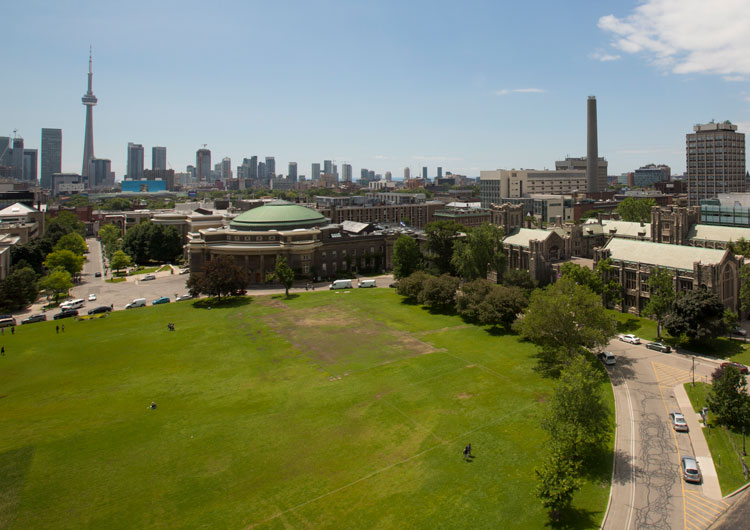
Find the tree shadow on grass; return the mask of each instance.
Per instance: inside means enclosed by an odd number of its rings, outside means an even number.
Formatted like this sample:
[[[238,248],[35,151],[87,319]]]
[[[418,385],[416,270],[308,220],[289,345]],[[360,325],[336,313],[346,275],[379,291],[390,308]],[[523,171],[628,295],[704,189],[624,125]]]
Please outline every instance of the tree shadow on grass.
[[[0,528],[11,528],[15,520],[26,478],[32,459],[34,450],[32,446],[27,446],[0,454],[0,490]]]
[[[291,293],[288,295],[280,294],[271,296],[272,299],[283,300],[290,300],[295,299],[300,297],[300,294]]]
[[[455,307],[440,307],[422,306],[422,309],[428,312],[432,315],[443,315],[454,316],[458,314]]]
[[[219,299],[215,297],[204,298],[198,300],[193,303],[193,307],[201,309],[226,308],[240,307],[252,303],[253,298],[249,296],[233,296],[229,297],[223,297]]]
[[[638,330],[640,326],[640,320],[635,317],[630,317],[624,322],[617,321],[617,333],[629,334]]]
[[[545,528],[560,530],[577,530],[582,529],[597,528],[599,525],[595,519],[595,515],[598,519],[599,512],[572,507],[568,507],[562,511],[558,520],[550,520],[545,524]]]

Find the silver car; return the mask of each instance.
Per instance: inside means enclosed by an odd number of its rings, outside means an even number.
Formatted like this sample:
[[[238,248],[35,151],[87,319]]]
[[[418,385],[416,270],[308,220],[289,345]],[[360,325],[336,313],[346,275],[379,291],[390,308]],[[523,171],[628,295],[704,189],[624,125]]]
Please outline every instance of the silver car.
[[[681,464],[683,479],[688,482],[699,484],[702,482],[702,475],[696,459],[694,457],[686,456],[681,458]]]
[[[679,412],[671,412],[669,415],[674,430],[680,432],[688,432],[689,429],[687,423],[683,414]]]

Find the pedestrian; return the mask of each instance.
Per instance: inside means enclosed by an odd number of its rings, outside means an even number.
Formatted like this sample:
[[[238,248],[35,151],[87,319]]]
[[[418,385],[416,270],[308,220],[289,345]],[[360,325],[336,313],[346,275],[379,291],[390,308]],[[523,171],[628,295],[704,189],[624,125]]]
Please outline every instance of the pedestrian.
[[[0,355],[5,356],[5,350],[3,345],[1,348],[0,346]]]
[[[464,458],[464,460],[469,461],[469,460],[471,456],[471,444],[468,444],[465,448],[463,452]]]
[[[153,410],[155,410],[157,407],[156,403],[152,401],[151,406],[150,404],[150,409]]]
[[[113,310],[113,304],[110,305],[110,310]]]
[[[64,334],[65,328],[64,323],[63,325],[62,323],[61,329]]]
[[[15,329],[13,325],[11,328],[11,332],[13,336],[14,334],[14,329]]]
[[[60,334],[59,333],[59,325],[56,325],[56,333]]]

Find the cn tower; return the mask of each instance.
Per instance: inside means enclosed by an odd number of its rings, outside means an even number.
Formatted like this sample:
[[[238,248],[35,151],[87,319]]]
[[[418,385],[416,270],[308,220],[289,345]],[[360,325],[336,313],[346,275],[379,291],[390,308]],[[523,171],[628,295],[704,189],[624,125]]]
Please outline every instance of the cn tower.
[[[92,80],[93,76],[92,67],[92,56],[90,47],[88,82],[88,90],[82,98],[82,102],[86,109],[85,137],[84,142],[83,162],[81,175],[84,179],[88,179],[88,170],[89,162],[94,156],[93,123],[93,108],[97,103],[98,100],[92,91]]]

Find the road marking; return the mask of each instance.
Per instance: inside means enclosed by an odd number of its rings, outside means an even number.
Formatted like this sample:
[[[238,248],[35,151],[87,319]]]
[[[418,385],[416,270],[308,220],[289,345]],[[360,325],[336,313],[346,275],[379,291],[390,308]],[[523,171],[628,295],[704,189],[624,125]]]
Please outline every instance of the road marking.
[[[627,382],[625,382],[624,385],[629,409],[631,430],[630,451],[632,461],[631,464],[631,484],[630,507],[628,514],[625,530],[629,529],[632,521],[632,517],[635,507],[635,465],[636,461],[635,446],[635,425],[632,402]]]

